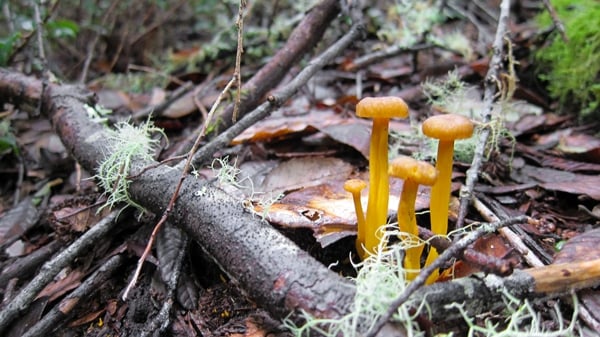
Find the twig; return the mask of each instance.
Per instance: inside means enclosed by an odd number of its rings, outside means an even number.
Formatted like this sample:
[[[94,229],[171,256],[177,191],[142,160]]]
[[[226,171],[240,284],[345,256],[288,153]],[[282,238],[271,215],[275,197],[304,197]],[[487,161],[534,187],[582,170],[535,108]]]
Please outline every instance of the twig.
[[[520,216],[514,218],[492,223],[483,224],[477,229],[457,241],[445,251],[430,265],[423,269],[420,273],[396,299],[389,305],[388,309],[373,326],[373,327],[364,337],[375,337],[379,331],[395,313],[402,304],[406,302],[413,293],[420,287],[424,285],[427,278],[433,271],[441,267],[453,257],[458,255],[479,238],[488,233],[493,232],[503,227],[518,223],[526,222],[529,218],[525,216]]]
[[[42,81],[42,85],[41,96],[43,97],[46,90],[48,86],[49,79],[50,73],[49,75],[48,63],[45,55],[43,33],[43,23],[41,19],[39,5],[38,1],[35,1],[33,5],[34,9],[34,16],[37,28],[36,32],[38,47],[38,52],[39,56],[42,66],[42,74],[43,72]],[[41,106],[42,104],[40,100],[37,113],[41,115]]]
[[[204,146],[195,154],[192,161],[193,165],[199,165],[209,159],[218,150],[226,146],[238,135],[246,129],[258,121],[268,116],[272,111],[280,106],[294,94],[316,73],[329,63],[354,41],[361,36],[363,29],[362,23],[357,23],[351,27],[349,31],[341,38],[327,49],[320,55],[312,60],[296,77],[268,98],[269,99],[244,117],[231,127]],[[179,163],[176,167],[182,169],[183,164]]]
[[[193,154],[197,149],[206,132],[208,126],[225,95],[230,89],[233,86],[235,78],[232,78],[220,94],[212,107],[207,119],[203,124],[202,128],[192,148],[189,152],[182,171],[176,188],[170,199],[168,206],[163,213],[160,219],[154,228],[149,239],[145,249],[142,255],[139,259],[136,269],[132,278],[125,290],[122,296],[122,300],[126,300],[130,291],[134,287],[141,272],[142,266],[150,252],[156,238],[157,234],[167,220],[169,215],[173,209],[183,182],[191,165]]]
[[[427,43],[423,43],[412,46],[406,47],[407,46],[395,45],[391,46],[383,50],[364,55],[352,61],[352,63],[345,69],[348,71],[355,71],[388,58],[391,58],[403,53],[411,53],[416,52],[434,47],[434,45]]]
[[[559,32],[564,42],[568,42],[569,41],[564,25],[561,20],[560,20],[556,11],[549,0],[543,0],[544,5],[549,13],[550,16],[555,26]]]
[[[188,174],[189,168],[191,165],[194,154],[198,148],[202,139],[203,139],[209,126],[213,119],[214,115],[225,96],[236,82],[239,74],[234,73],[234,75],[221,92],[217,98],[208,114],[196,139],[185,160],[184,168],[181,173],[180,178],[174,192],[171,196],[168,206],[163,213],[160,219],[154,228],[143,252],[138,261],[136,269],[132,278],[126,288],[122,296],[122,300],[126,300],[132,288],[134,287],[141,272],[142,267],[154,244],[157,234],[167,220],[169,215],[173,209],[179,195],[180,190],[184,180]],[[240,4],[240,9],[244,9],[243,8]],[[241,57],[241,53],[237,54]]]
[[[519,235],[518,235],[508,227],[505,227],[498,230],[511,245],[520,253],[530,266],[535,267],[540,267],[545,265],[525,244]],[[476,209],[480,210],[480,214],[488,221],[499,221],[500,219],[485,205],[477,198],[473,196],[473,203]]]
[[[122,265],[124,258],[120,255],[115,255],[107,261],[82,284],[75,290],[63,299],[60,303],[55,306],[39,321],[28,330],[22,337],[31,337],[48,335],[59,327],[61,322],[71,315],[77,304],[81,302],[98,290],[103,283],[106,282],[116,269]]]
[[[83,84],[86,82],[89,69],[92,60],[94,55],[94,51],[96,47],[100,38],[101,33],[97,31],[94,37],[87,47],[87,53],[80,76],[79,83]],[[100,27],[106,27],[106,24],[109,17],[111,18],[117,4],[121,2],[118,0],[113,0],[108,9],[104,13],[100,23]]]
[[[237,17],[236,24],[238,32],[237,37],[237,45],[235,65],[234,75],[233,75],[236,80],[236,89],[237,87],[236,95],[232,117],[232,122],[235,123],[239,112],[239,108],[241,103],[241,93],[242,89],[241,74],[241,60],[243,49],[243,25],[244,13],[246,9],[247,5],[247,0],[239,0],[238,19]]]
[[[503,48],[510,8],[510,0],[503,0],[500,6],[500,15],[492,49],[493,53],[489,65],[489,69],[484,82],[484,98],[483,107],[481,113],[481,122],[484,124],[489,124],[492,118],[492,113],[497,87],[499,71],[502,65]],[[478,142],[475,149],[471,167],[467,172],[465,185],[461,187],[460,194],[460,206],[458,216],[455,227],[459,228],[463,225],[469,203],[472,197],[474,186],[478,179],[478,176],[483,160],[487,142],[491,132],[490,127],[485,127],[481,129]]]
[[[22,311],[26,310],[37,295],[57,274],[83,252],[86,251],[103,239],[117,224],[116,219],[120,211],[114,211],[100,221],[53,259],[44,264],[39,273],[20,292],[0,313],[0,335],[5,331],[8,326]]]

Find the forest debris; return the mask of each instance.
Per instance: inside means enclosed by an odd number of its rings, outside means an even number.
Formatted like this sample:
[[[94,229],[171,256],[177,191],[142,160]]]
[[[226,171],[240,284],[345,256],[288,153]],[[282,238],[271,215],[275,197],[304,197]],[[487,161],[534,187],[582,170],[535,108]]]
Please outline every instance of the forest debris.
[[[542,167],[537,167],[525,164],[521,167],[515,168],[511,171],[511,178],[520,183],[529,183],[536,182],[541,187],[545,189],[570,193],[578,195],[582,194],[596,200],[600,200],[600,176],[596,175],[587,175],[568,172]]]

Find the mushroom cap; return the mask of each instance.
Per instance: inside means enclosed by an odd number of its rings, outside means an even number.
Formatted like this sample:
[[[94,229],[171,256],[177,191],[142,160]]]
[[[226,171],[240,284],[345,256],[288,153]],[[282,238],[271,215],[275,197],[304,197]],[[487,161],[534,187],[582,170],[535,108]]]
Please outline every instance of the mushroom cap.
[[[408,116],[409,110],[408,106],[402,98],[391,96],[385,97],[367,97],[360,100],[356,107],[356,114],[358,117],[373,118],[391,118],[398,117],[405,118]]]
[[[366,182],[360,179],[348,179],[344,184],[344,189],[349,192],[354,193],[359,192],[367,186]]]
[[[418,184],[431,186],[436,182],[437,176],[437,171],[434,166],[426,162],[417,160],[411,157],[405,156],[400,156],[391,161],[389,169],[389,175],[406,180],[412,180]]]
[[[442,141],[451,141],[457,139],[464,139],[469,138],[473,135],[474,124],[470,119],[464,116],[455,114],[444,114],[430,117],[422,123],[422,132],[429,137],[441,140]]]

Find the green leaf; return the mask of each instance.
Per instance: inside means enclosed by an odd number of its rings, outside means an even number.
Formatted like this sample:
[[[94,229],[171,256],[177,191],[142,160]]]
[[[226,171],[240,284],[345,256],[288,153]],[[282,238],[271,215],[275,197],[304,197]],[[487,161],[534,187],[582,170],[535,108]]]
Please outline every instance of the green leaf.
[[[8,61],[12,55],[14,46],[17,40],[20,39],[21,35],[19,32],[16,32],[7,37],[0,38],[0,66],[6,66]]]
[[[75,38],[79,32],[79,28],[78,24],[73,21],[64,19],[58,19],[60,20],[51,21],[47,23],[47,28],[50,35],[55,38]]]

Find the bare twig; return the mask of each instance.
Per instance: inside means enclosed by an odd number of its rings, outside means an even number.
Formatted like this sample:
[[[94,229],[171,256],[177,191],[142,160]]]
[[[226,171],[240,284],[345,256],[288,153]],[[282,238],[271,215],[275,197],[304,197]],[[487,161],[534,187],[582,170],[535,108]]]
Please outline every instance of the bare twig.
[[[395,300],[390,305],[386,313],[382,315],[365,337],[375,337],[379,331],[395,313],[402,304],[406,302],[413,293],[420,287],[424,285],[429,275],[435,270],[441,267],[453,257],[457,256],[476,240],[486,234],[497,230],[500,228],[517,223],[527,222],[528,217],[524,216],[514,218],[492,223],[484,224],[480,227],[457,241],[445,251],[430,265],[424,268],[421,272]]]
[[[481,122],[484,124],[489,124],[492,118],[492,113],[494,102],[496,96],[499,73],[502,63],[504,39],[507,29],[507,25],[509,17],[510,5],[510,0],[503,0],[500,7],[500,15],[492,49],[493,53],[490,62],[488,72],[485,79],[484,101],[481,113]],[[458,228],[462,227],[473,192],[474,186],[478,179],[478,176],[483,160],[487,142],[491,132],[490,127],[483,127],[480,132],[478,142],[475,149],[471,167],[467,172],[465,185],[461,188],[460,195],[460,207],[456,227]]]
[[[544,266],[544,264],[524,243],[520,236],[515,233],[509,227],[505,227],[498,230],[511,245],[520,253],[530,266],[537,267]],[[475,207],[479,210],[481,215],[489,222],[501,220],[486,206],[477,198],[473,198],[473,203]]]
[[[544,5],[549,13],[550,16],[554,24],[554,25],[559,32],[564,42],[568,42],[569,41],[564,25],[558,16],[558,15],[555,9],[551,3],[550,0],[543,0]]]
[[[98,242],[114,228],[117,224],[116,219],[120,211],[113,211],[84,234],[53,259],[44,264],[40,271],[19,293],[7,306],[0,311],[0,335],[4,331],[13,320],[23,311],[28,308],[37,295],[60,271],[74,260],[80,254],[89,249]]]
[[[210,111],[208,117],[203,126],[192,148],[189,153],[185,162],[184,169],[181,173],[179,181],[175,190],[170,199],[168,206],[163,213],[160,219],[154,228],[148,241],[144,251],[138,262],[136,269],[132,278],[125,290],[122,296],[122,300],[126,300],[130,291],[134,287],[141,272],[142,266],[150,252],[158,232],[166,221],[169,215],[173,209],[178,197],[181,186],[187,174],[192,160],[193,154],[197,149],[206,132],[206,130],[213,117],[215,112],[226,94],[234,84],[234,78],[232,78],[218,97]]]
[[[103,283],[106,282],[116,269],[122,265],[124,258],[120,255],[115,255],[107,261],[82,284],[75,290],[63,299],[60,303],[55,306],[39,321],[26,332],[22,337],[31,337],[48,335],[62,325],[61,322],[71,315],[76,307],[76,304],[81,302],[98,290]]]
[[[234,75],[233,75],[236,80],[236,89],[237,87],[236,96],[232,117],[232,122],[235,123],[239,112],[239,108],[241,103],[241,91],[242,87],[241,76],[241,59],[243,51],[243,25],[244,13],[246,9],[247,5],[247,0],[239,0],[238,19],[237,17],[236,24],[238,32],[237,37],[237,45],[235,65]]]
[[[100,38],[101,32],[96,32],[93,38],[87,47],[87,53],[80,76],[79,83],[83,84],[86,82],[89,69],[94,56],[94,52]],[[100,23],[100,27],[105,27],[108,19],[112,17],[117,4],[121,2],[118,0],[113,0],[108,9],[104,13]]]

